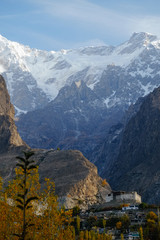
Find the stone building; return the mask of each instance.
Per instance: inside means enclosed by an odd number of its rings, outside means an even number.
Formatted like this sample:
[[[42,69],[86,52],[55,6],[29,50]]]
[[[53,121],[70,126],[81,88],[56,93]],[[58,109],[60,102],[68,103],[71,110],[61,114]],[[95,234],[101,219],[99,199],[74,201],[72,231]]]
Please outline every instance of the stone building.
[[[128,204],[140,204],[141,202],[141,197],[137,192],[133,191],[134,192],[117,191],[112,191],[111,193],[106,196],[106,203],[121,204],[125,203]]]

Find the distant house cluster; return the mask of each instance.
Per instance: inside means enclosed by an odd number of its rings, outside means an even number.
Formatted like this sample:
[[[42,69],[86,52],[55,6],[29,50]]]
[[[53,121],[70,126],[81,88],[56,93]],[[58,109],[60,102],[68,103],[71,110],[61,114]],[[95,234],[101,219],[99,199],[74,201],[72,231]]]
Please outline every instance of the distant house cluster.
[[[133,191],[134,192],[117,191],[112,191],[111,193],[106,196],[106,203],[110,203],[112,202],[114,204],[118,203],[123,204],[123,203],[134,204],[140,204],[141,202],[141,197],[137,192]]]

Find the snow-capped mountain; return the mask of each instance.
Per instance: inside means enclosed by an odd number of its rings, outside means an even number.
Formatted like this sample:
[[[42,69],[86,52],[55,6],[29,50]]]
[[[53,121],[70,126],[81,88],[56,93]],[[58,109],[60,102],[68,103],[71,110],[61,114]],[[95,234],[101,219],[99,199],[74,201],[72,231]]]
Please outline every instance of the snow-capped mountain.
[[[49,102],[54,99],[58,94],[60,89],[65,86],[70,86],[74,82],[82,80],[86,83],[86,85],[98,95],[107,108],[109,108],[124,102],[128,105],[136,100],[140,96],[145,95],[159,85],[159,76],[160,72],[159,68],[160,60],[160,41],[157,37],[147,33],[134,33],[128,41],[116,47],[111,46],[93,47],[86,47],[78,49],[68,50],[62,50],[58,52],[52,51],[48,52],[30,48],[15,42],[12,42],[1,36],[0,37],[0,73],[5,77],[10,95],[13,103],[17,111],[22,112],[28,111],[45,106]]]
[[[101,174],[109,179],[107,169],[111,170],[117,158],[123,171],[119,170],[119,175],[128,168],[123,168],[123,166],[128,167],[128,148],[132,148],[129,154],[134,158],[134,162],[141,157],[140,152],[135,156],[135,149],[125,136],[125,126],[128,126],[128,122],[138,111],[142,110],[143,101],[148,98],[147,94],[160,85],[160,41],[157,37],[147,33],[134,33],[128,41],[116,47],[111,46],[91,47],[69,50],[64,50],[57,52],[52,51],[48,52],[30,48],[0,37],[0,72],[6,80],[11,99],[17,111],[17,115],[24,111],[28,113],[19,115],[17,125],[20,135],[26,143],[35,148],[45,148],[78,149],[91,161],[97,165]],[[146,124],[143,128],[146,136],[148,116],[152,115],[152,111],[149,115],[145,115],[139,119],[142,125]],[[136,124],[130,128],[137,138],[137,132],[142,129]],[[117,168],[110,177],[116,180]],[[147,139],[147,144],[142,144],[146,152],[146,146],[152,147]],[[128,131],[128,137],[132,144],[133,139]],[[135,180],[135,175],[132,171],[130,179]],[[136,145],[140,146],[139,141],[135,141]],[[147,104],[145,110],[150,111]],[[139,178],[137,177],[136,185],[139,183]],[[158,106],[154,100],[152,104]],[[151,120],[149,126],[153,126]],[[122,160],[126,157],[127,162]],[[153,192],[157,194],[157,189]],[[155,123],[159,122],[155,119]],[[123,144],[123,139],[126,139]],[[126,178],[123,178],[127,183]],[[145,98],[139,98],[145,96]]]
[[[160,85],[160,41],[157,37],[147,33],[134,33],[128,41],[116,47],[111,46],[91,47],[69,50],[63,50],[59,52],[48,52],[30,48],[8,40],[2,37],[0,39],[0,70],[7,82],[8,89],[11,96],[11,100],[17,111],[17,115],[24,111],[29,113],[19,117],[17,124],[21,137],[32,147],[51,148],[60,147],[66,149],[79,149],[90,161],[96,161],[97,166],[105,167],[105,162],[110,161],[111,157],[107,160],[97,149],[105,141],[107,145],[113,142],[105,139],[109,132],[110,139],[115,138],[115,136],[110,135],[109,130],[113,125],[121,121],[124,113],[132,103],[136,102],[138,98],[146,95]],[[104,161],[99,164],[99,155]],[[112,150],[113,147],[105,147]]]

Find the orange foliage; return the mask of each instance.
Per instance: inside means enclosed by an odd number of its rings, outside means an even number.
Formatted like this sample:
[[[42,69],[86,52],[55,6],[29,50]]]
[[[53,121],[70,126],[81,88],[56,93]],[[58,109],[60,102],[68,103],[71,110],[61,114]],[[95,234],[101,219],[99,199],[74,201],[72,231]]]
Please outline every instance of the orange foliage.
[[[103,187],[107,185],[107,183],[106,179],[103,179],[102,181],[102,185]]]
[[[121,229],[122,227],[122,222],[120,221],[116,223],[116,227],[117,229]]]

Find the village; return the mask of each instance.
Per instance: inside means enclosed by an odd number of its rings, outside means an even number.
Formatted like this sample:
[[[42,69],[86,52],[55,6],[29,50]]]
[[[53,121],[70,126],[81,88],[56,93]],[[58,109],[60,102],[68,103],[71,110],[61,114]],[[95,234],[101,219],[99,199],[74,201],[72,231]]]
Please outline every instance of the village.
[[[87,231],[91,231],[92,230],[101,233],[106,233],[112,236],[112,240],[131,240],[146,239],[142,237],[150,232],[153,234],[158,234],[156,233],[152,233],[154,224],[158,224],[159,220],[159,210],[157,206],[153,205],[149,205],[141,202],[141,196],[135,192],[128,192],[120,191],[118,192],[113,192],[106,197],[106,204],[99,206],[93,206],[86,211],[80,211],[79,217],[80,225],[80,230]],[[148,231],[148,233],[145,232]]]

